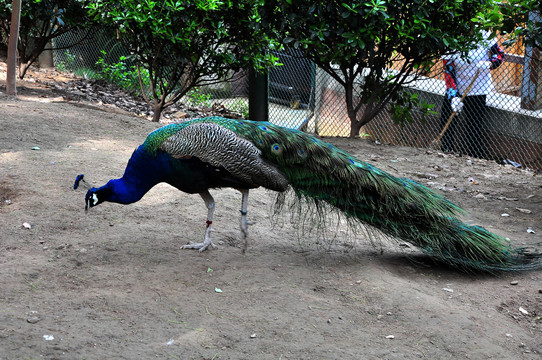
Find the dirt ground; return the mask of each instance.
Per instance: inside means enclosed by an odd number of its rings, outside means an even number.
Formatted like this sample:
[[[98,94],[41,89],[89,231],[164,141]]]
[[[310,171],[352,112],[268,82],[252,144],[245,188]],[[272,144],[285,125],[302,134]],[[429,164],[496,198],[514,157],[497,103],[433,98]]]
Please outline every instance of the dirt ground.
[[[91,185],[100,186],[112,178],[120,177],[133,150],[158,125],[112,108],[67,101],[49,89],[30,82],[20,83],[18,101],[4,97],[5,83],[0,81],[0,346],[0,359],[418,359],[540,359],[542,355],[542,271],[501,274],[497,276],[466,274],[434,264],[411,249],[385,242],[375,248],[367,238],[357,237],[354,249],[342,245],[341,232],[337,244],[328,249],[305,242],[290,224],[274,228],[269,219],[272,194],[261,189],[251,192],[248,217],[256,223],[251,227],[248,253],[242,254],[239,226],[240,194],[230,189],[213,191],[217,201],[214,238],[219,248],[202,253],[179,248],[189,241],[203,239],[206,209],[198,196],[184,194],[164,184],[153,188],[140,202],[127,206],[106,203],[84,214],[84,190],[72,190],[75,176],[83,172]],[[376,145],[367,140],[327,139],[356,156],[395,175],[412,178],[443,194],[469,212],[465,219],[511,239],[515,246],[542,244],[542,180],[534,172],[470,158],[417,149]]]

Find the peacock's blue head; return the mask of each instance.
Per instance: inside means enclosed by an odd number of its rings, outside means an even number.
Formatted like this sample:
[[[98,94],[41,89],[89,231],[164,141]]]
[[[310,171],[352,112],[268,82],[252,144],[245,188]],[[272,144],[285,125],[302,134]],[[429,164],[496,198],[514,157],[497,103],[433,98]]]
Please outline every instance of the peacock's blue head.
[[[93,187],[88,190],[88,191],[85,197],[85,211],[88,211],[88,209],[97,205],[102,202],[104,200],[99,198],[99,190]]]
[[[88,190],[85,199],[85,211],[92,207],[94,207],[104,202],[109,201],[114,201],[119,203],[112,197],[113,193],[112,184],[114,181],[112,180],[102,187],[96,188],[93,187]]]
[[[98,196],[98,189],[95,188],[90,186],[84,179],[84,175],[80,173],[76,178],[73,188],[74,190],[78,189],[81,184],[88,189],[87,193],[85,197],[85,211],[86,211],[91,207],[95,206],[100,203]]]
[[[113,180],[109,181],[106,185],[98,188],[91,187],[84,179],[84,175],[82,174],[77,176],[73,188],[77,189],[81,184],[88,189],[85,198],[85,211],[88,211],[89,208],[94,207],[103,202],[108,201],[115,201],[113,196],[114,192],[113,185],[115,181]]]

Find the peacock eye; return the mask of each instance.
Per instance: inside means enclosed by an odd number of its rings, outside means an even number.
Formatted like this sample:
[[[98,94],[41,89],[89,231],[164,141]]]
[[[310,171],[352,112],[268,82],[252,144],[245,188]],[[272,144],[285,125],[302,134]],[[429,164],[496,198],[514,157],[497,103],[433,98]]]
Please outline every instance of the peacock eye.
[[[279,155],[282,153],[282,147],[278,144],[275,144],[271,145],[271,151],[276,154]]]

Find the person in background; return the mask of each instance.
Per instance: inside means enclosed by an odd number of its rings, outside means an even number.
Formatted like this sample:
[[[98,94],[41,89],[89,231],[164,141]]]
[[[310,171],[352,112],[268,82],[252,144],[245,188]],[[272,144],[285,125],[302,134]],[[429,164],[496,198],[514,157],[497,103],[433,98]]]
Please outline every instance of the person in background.
[[[446,91],[442,106],[440,121],[442,128],[446,124],[452,112],[464,111],[466,123],[465,128],[465,135],[466,153],[471,156],[479,158],[488,158],[487,144],[488,140],[487,129],[487,111],[486,99],[488,94],[494,90],[490,71],[500,67],[504,57],[504,52],[495,39],[487,40],[489,33],[484,33],[484,39],[477,48],[472,50],[464,57],[454,54],[442,57],[445,77]],[[453,121],[441,140],[442,151],[457,152],[454,141],[457,131],[457,122]],[[471,83],[477,72],[479,73],[464,101],[464,106],[459,100]]]

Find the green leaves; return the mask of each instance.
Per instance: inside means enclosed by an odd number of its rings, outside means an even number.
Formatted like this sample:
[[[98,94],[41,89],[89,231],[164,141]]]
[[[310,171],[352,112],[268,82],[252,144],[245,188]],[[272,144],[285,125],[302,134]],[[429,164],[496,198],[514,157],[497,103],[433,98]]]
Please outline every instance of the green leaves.
[[[402,126],[412,123],[414,119],[412,115],[413,110],[416,109],[422,115],[422,121],[425,121],[425,117],[430,114],[435,116],[437,113],[431,109],[436,105],[427,103],[425,100],[420,99],[417,93],[411,93],[403,89],[401,89],[395,93],[390,102],[390,112],[392,116],[392,120],[396,123]]]
[[[493,26],[504,34],[508,34],[510,38],[504,45],[511,45],[518,41],[524,41],[526,45],[534,47],[542,51],[542,17],[534,15],[538,13],[539,15],[542,8],[542,0],[509,0],[509,6],[503,6],[500,10],[503,17],[499,19],[498,26]],[[491,18],[496,20],[496,17]]]
[[[225,80],[242,67],[266,68],[274,64],[277,59],[268,54],[268,48],[273,45],[273,41],[260,27],[261,20],[255,6],[261,1],[247,0],[236,1],[220,0],[144,0],[140,1],[126,0],[97,0],[90,9],[91,14],[105,25],[115,27],[121,35],[121,39],[134,55],[140,69],[147,69],[150,91],[141,90],[143,94],[150,93],[148,100],[155,110],[154,120],[158,120],[160,111],[175,102],[196,87]]]

